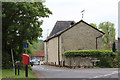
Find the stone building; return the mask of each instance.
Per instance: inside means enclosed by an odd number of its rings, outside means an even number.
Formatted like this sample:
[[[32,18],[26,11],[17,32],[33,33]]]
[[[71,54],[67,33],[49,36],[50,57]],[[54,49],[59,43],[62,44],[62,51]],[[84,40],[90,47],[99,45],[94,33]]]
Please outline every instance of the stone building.
[[[31,59],[35,58],[41,60],[39,61],[44,61],[44,52],[39,51],[35,51],[35,54],[31,55],[30,58]]]
[[[45,58],[45,62],[52,63],[58,65],[59,65],[60,60],[61,61],[63,61],[63,57],[62,54],[64,51],[73,50],[83,49],[86,50],[93,50],[98,49],[102,50],[102,45],[103,47],[102,41],[102,37],[104,34],[103,32],[92,26],[85,22],[86,21],[80,20],[80,21],[76,23],[73,21],[57,21],[51,33],[50,32],[50,36],[44,41],[44,46]]]
[[[116,39],[116,50],[119,51],[120,51],[120,39],[119,37],[117,41]]]

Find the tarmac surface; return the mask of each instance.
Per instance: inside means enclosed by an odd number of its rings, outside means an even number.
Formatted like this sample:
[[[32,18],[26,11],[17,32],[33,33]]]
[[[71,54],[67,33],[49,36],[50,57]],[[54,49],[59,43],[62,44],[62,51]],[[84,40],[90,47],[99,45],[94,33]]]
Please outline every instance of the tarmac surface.
[[[81,78],[94,79],[96,80],[98,78],[105,78],[105,80],[107,80],[107,78],[113,80],[115,77],[115,79],[118,78],[118,71],[120,71],[118,68],[88,68],[84,69],[86,68],[80,69],[82,68],[76,69],[62,68],[52,66],[42,65],[34,65],[32,68],[33,70],[36,74],[38,78],[79,78],[79,79]],[[85,80],[87,79],[82,79]]]

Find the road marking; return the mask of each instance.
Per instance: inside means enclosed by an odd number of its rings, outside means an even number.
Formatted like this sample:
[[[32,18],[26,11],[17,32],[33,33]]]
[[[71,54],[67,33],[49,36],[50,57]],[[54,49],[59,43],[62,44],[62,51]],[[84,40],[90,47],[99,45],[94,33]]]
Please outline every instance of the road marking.
[[[108,76],[118,73],[118,71],[115,71],[110,74],[101,75],[93,77],[94,78],[99,78]]]

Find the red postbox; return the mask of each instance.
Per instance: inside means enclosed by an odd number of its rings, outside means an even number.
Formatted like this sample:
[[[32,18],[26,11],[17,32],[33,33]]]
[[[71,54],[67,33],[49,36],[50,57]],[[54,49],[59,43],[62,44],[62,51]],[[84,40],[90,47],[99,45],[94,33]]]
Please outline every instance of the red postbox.
[[[29,56],[30,55],[24,54],[23,55],[23,64],[26,65],[30,65]]]

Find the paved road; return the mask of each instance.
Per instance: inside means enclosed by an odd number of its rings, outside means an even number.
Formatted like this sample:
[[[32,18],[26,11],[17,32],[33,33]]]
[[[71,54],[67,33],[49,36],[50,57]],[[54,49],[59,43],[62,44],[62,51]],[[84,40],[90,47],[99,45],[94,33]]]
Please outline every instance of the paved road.
[[[38,78],[90,78],[88,79],[95,78],[118,78],[118,69],[116,68],[98,68],[94,69],[96,68],[92,69],[70,69],[66,68],[66,69],[51,66],[41,65],[36,65],[32,67],[33,70],[36,74]]]

